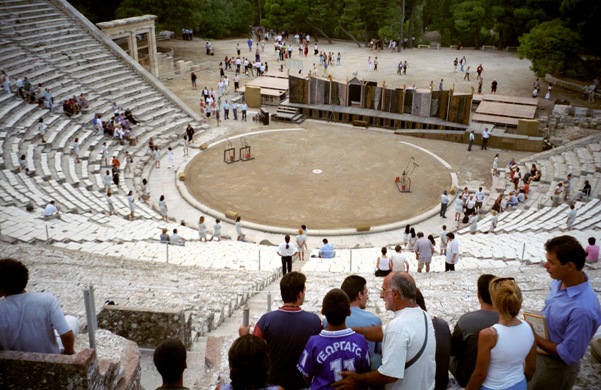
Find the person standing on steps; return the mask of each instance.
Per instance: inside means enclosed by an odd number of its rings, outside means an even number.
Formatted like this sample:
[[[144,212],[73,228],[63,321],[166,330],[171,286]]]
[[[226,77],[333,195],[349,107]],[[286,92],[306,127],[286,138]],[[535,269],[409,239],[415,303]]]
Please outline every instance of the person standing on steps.
[[[305,257],[305,252],[308,250],[307,245],[307,237],[303,229],[302,228],[298,230],[298,234],[296,237],[297,248],[299,255],[299,257],[300,261],[304,261]]]
[[[297,253],[297,249],[294,244],[290,243],[290,236],[286,235],[283,242],[279,245],[277,253],[281,257],[283,276],[292,271],[292,257]]]
[[[130,221],[133,221],[135,218],[135,199],[133,193],[134,192],[130,190],[127,197],[128,204],[129,210],[130,208],[130,213],[129,217]]]
[[[46,130],[46,126],[43,122],[43,118],[39,118],[38,130],[39,136],[39,137],[42,143],[46,143],[45,136]]]
[[[459,246],[454,234],[455,233],[449,232],[447,235],[447,250],[445,262],[445,272],[451,271],[455,271],[455,266],[458,262],[459,258]]]

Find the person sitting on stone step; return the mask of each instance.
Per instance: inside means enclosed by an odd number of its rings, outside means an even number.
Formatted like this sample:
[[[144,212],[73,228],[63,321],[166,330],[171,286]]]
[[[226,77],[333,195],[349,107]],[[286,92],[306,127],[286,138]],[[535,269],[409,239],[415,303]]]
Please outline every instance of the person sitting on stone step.
[[[20,261],[13,259],[5,258],[0,261],[0,297],[4,297],[0,301],[0,350],[6,350],[52,354],[63,354],[70,355],[74,354],[74,341],[78,331],[78,320],[74,317],[64,315],[59,302],[52,294],[45,292],[30,292],[26,291],[29,275],[28,268]]]

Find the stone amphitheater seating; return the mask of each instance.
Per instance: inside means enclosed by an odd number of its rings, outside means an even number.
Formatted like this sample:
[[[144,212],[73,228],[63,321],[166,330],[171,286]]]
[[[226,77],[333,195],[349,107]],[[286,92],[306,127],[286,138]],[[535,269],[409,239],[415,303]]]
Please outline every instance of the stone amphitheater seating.
[[[28,76],[33,84],[42,83],[52,91],[55,98],[56,114],[0,92],[0,224],[2,240],[16,245],[0,244],[5,255],[27,259],[28,265],[36,270],[31,275],[30,289],[51,291],[59,298],[66,312],[85,318],[80,288],[89,282],[95,285],[97,301],[114,300],[118,305],[162,309],[181,308],[195,317],[194,328],[198,336],[216,328],[236,309],[279,275],[280,260],[273,247],[225,240],[219,243],[188,242],[185,246],[166,246],[158,242],[160,228],[178,228],[183,238],[196,239],[196,229],[161,222],[157,212],[147,204],[137,202],[137,221],[129,222],[126,217],[129,213],[125,196],[153,168],[146,147],[150,136],[165,150],[190,123],[199,128],[198,120],[175,99],[152,82],[110,45],[98,39],[79,18],[64,10],[61,0],[1,0],[0,8],[3,17],[0,21],[0,66],[14,79],[19,75]],[[532,187],[530,199],[524,206],[501,215],[495,235],[469,235],[463,228],[458,237],[461,247],[461,272],[440,277],[415,273],[417,263],[413,253],[408,252],[411,268],[433,314],[439,314],[452,324],[458,319],[463,302],[467,299],[476,309],[475,280],[483,268],[500,275],[522,275],[521,260],[536,264],[544,260],[543,242],[564,229],[566,205],[551,208],[549,196],[555,182],[573,172],[579,189],[585,179],[590,180],[594,193],[587,202],[578,203],[579,213],[573,234],[582,242],[591,235],[598,234],[601,215],[601,143],[599,136],[540,154],[522,162],[527,168],[534,161],[543,171],[543,180]],[[371,310],[384,316],[385,309],[376,297],[381,281],[373,276],[378,249],[338,250],[336,258],[326,262],[321,259],[309,259],[302,267],[308,278],[306,309],[318,312],[327,289],[337,287],[348,272],[357,272],[367,277],[372,291]],[[140,138],[136,146],[123,146],[114,140],[101,136],[89,125],[94,113],[110,116],[113,101],[131,110],[142,122],[134,129]],[[112,186],[118,216],[108,217],[102,179],[105,169],[100,148],[107,141],[110,156],[123,154],[127,150],[135,157],[130,175],[124,174],[119,188]],[[542,308],[549,281],[543,270],[535,264],[528,270],[533,276],[525,281],[529,294],[525,306]],[[69,118],[59,114],[61,100],[83,93],[89,98],[90,108],[87,113]],[[46,221],[41,217],[41,210],[51,198],[55,200],[63,212],[62,219]],[[42,117],[48,128],[45,145],[37,140],[37,121]],[[80,139],[82,162],[76,165],[70,149],[76,136]],[[18,158],[26,154],[32,176],[18,171]],[[443,272],[445,260],[436,254],[431,270]],[[480,221],[480,231],[488,231],[490,216]],[[36,213],[27,213],[23,207],[30,203],[37,207]],[[262,313],[252,313],[255,322]],[[443,298],[435,298],[437,290]]]
[[[7,17],[0,22],[0,47],[3,52],[0,65],[15,81],[17,76],[27,76],[33,84],[41,83],[53,92],[56,107],[62,100],[84,92],[90,101],[90,113],[70,118],[55,114],[6,94],[0,96],[0,142],[3,157],[0,161],[2,182],[11,184],[2,188],[3,203],[22,206],[30,202],[40,207],[53,197],[62,208],[71,212],[104,213],[106,206],[99,191],[103,187],[97,177],[101,170],[99,144],[102,139],[88,125],[94,112],[102,113],[104,117],[111,115],[111,105],[115,101],[130,109],[144,122],[135,129],[138,134],[144,134],[136,147],[127,147],[142,168],[146,152],[145,143],[152,136],[161,144],[169,144],[175,137],[175,133],[183,130],[184,124],[196,122],[179,105],[136,73],[129,63],[117,55],[105,44],[97,39],[70,14],[54,3],[42,0],[32,1],[14,1],[0,2],[0,9]],[[83,163],[77,165],[70,154],[74,137],[80,138]],[[39,144],[37,137],[37,121],[42,117],[48,128],[47,144]],[[18,160],[21,154],[26,154],[31,176],[27,177],[24,173],[11,175],[18,170]],[[139,205],[139,216],[156,220],[156,213],[144,205]],[[111,154],[123,155],[124,149],[116,141],[107,139]],[[127,193],[135,184],[130,180],[122,180],[121,191]]]

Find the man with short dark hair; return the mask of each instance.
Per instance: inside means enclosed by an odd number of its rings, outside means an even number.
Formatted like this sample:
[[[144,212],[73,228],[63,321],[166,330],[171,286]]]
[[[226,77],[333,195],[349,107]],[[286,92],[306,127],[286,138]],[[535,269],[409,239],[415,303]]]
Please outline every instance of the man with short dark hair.
[[[253,331],[253,335],[263,338],[267,343],[272,363],[272,367],[268,383],[292,390],[307,388],[303,375],[297,370],[296,366],[307,342],[311,336],[319,334],[323,328],[318,315],[301,310],[301,306],[304,302],[306,288],[305,284],[306,278],[304,274],[294,271],[285,274],[280,282],[280,291],[284,305],[277,310],[264,314],[255,326]],[[250,326],[239,328],[240,337],[250,332]]]
[[[493,306],[489,290],[489,284],[496,276],[489,274],[485,274],[478,277],[477,288],[477,295],[480,306],[480,310],[469,312],[461,316],[455,326],[452,336],[450,371],[462,387],[466,387],[475,368],[477,353],[479,332],[483,329],[487,328],[498,322],[499,318],[498,312]]]
[[[30,293],[25,290],[28,282],[29,273],[27,267],[19,261],[6,258],[0,261],[0,296],[5,298],[0,300],[0,350],[6,350],[70,355],[74,354],[74,342],[78,329],[77,319],[71,316],[65,317],[56,298],[49,293]]]
[[[445,272],[450,271],[455,271],[455,266],[459,259],[459,246],[454,234],[454,233],[450,232],[446,234],[447,238],[447,249],[445,263]]]
[[[60,215],[60,211],[56,205],[54,200],[51,200],[46,206],[43,212],[44,218],[48,219],[50,218],[59,217]]]
[[[327,239],[325,237],[322,241],[324,245],[322,247],[319,252],[319,257],[322,258],[334,258],[335,256],[335,251],[333,245],[329,243]]]
[[[585,251],[577,240],[571,236],[559,236],[545,242],[546,258],[545,268],[553,280],[542,311],[546,319],[549,340],[545,339],[534,333],[537,346],[547,354],[537,354],[537,361],[536,372],[529,385],[529,389],[548,389],[567,390],[572,388],[578,375],[580,359],[584,356],[590,341],[601,324],[601,307],[597,296],[587,276],[582,270],[585,263]]]
[[[381,326],[382,322],[380,318],[374,314],[366,310],[367,302],[369,299],[369,291],[367,285],[366,279],[358,275],[349,275],[342,283],[341,288],[348,296],[350,300],[350,306],[351,314],[346,319],[346,326],[350,328],[356,327]],[[368,341],[370,356],[373,358],[377,354],[381,360],[381,343],[373,341]],[[324,319],[324,325],[327,325],[327,321]]]
[[[188,388],[183,386],[183,375],[184,371],[187,367],[186,358],[187,353],[184,344],[178,339],[173,338],[163,341],[155,350],[153,356],[153,360],[156,367],[162,378],[162,385],[155,390],[169,389],[188,390]]]

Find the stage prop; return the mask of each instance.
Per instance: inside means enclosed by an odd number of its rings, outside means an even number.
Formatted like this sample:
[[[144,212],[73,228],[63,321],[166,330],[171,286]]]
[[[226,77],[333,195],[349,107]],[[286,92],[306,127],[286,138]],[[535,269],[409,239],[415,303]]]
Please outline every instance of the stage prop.
[[[415,161],[414,157],[411,157],[409,160],[407,165],[401,176],[395,178],[395,183],[397,187],[400,192],[411,192],[411,181],[412,183],[411,177],[416,167],[420,167]]]
[[[259,122],[263,123],[265,125],[269,125],[270,123],[270,113],[261,108],[259,112],[253,117],[253,120]]]
[[[224,151],[224,162],[229,164],[232,163],[239,161],[236,157],[236,148],[232,145],[231,141],[228,140]]]
[[[240,161],[247,161],[255,159],[253,158],[251,152],[251,147],[248,143],[245,137],[244,137],[240,139],[242,145],[240,149],[239,150],[239,157]]]

